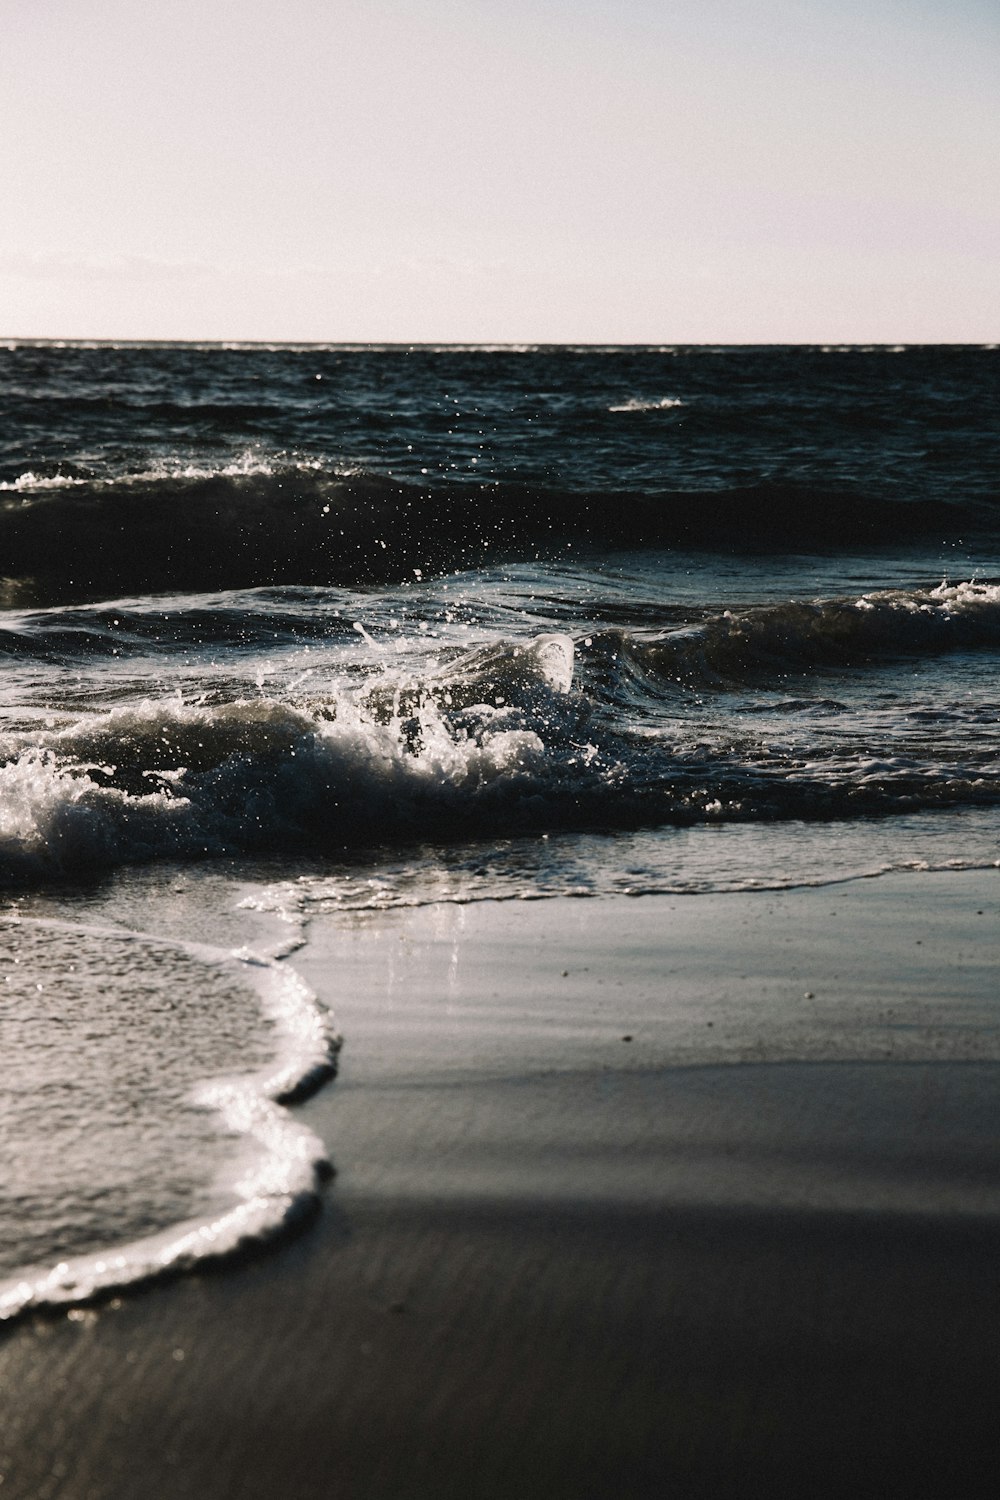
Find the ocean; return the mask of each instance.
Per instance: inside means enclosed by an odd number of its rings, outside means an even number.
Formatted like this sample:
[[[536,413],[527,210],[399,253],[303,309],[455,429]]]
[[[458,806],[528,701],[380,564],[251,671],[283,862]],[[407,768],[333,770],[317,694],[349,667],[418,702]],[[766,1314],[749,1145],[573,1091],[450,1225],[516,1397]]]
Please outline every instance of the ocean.
[[[1000,476],[1000,354],[989,347],[512,347],[18,343],[0,346],[0,845],[4,1163],[0,1192],[0,1317],[79,1301],[233,1253],[309,1219],[330,1169],[324,1145],[295,1118],[294,1102],[333,1077],[341,1037],[293,966],[311,921],[432,903],[770,889],[1000,864]]]

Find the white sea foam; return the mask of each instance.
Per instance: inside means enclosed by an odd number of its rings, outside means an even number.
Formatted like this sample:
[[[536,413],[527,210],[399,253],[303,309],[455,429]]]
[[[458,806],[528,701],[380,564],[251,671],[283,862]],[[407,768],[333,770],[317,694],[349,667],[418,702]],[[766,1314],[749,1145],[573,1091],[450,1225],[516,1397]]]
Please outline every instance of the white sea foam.
[[[315,1206],[320,1183],[331,1171],[323,1144],[308,1128],[292,1119],[284,1105],[310,1091],[331,1074],[340,1040],[310,989],[296,973],[272,954],[244,949],[232,954],[195,944],[183,944],[114,929],[41,921],[18,924],[71,937],[77,932],[89,940],[132,943],[135,964],[171,948],[213,970],[227,964],[255,989],[276,1041],[276,1055],[269,1065],[252,1073],[206,1081],[195,1089],[191,1102],[216,1114],[220,1135],[238,1140],[234,1162],[216,1182],[217,1210],[130,1242],[26,1270],[0,1283],[0,1320],[11,1319],[30,1309],[85,1301],[122,1287],[156,1279],[238,1251],[280,1235]],[[160,1125],[166,1141],[170,1138],[169,1121]]]
[[[173,461],[108,476],[85,478],[78,475],[56,474],[41,474],[28,469],[10,481],[0,482],[0,492],[21,494],[82,487],[97,488],[138,486],[165,481],[203,481],[263,477],[325,474],[337,478],[354,478],[358,471],[354,465],[331,465],[323,460],[279,453],[267,454],[254,449],[249,449],[227,462],[211,467],[198,464]]]
[[[609,406],[609,412],[616,413],[645,412],[685,407],[687,403],[680,398],[666,397],[658,399],[645,399],[637,397],[633,397],[622,403]]]
[[[55,490],[82,486],[89,482],[79,477],[59,474],[53,475],[41,475],[31,470],[26,470],[12,481],[0,482],[0,492],[27,494],[37,491]]]

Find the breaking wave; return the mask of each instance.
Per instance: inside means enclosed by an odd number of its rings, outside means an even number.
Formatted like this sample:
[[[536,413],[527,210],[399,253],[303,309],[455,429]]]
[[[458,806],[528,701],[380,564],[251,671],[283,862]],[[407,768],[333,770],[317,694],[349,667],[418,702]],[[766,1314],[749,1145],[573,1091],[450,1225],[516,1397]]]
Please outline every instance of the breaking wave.
[[[8,882],[156,858],[192,858],[253,851],[321,850],[568,829],[623,829],[670,823],[840,818],[1000,800],[1000,769],[990,742],[965,747],[961,764],[870,738],[796,745],[786,732],[780,745],[726,722],[714,737],[685,717],[685,697],[694,686],[722,691],[766,678],[785,688],[825,665],[874,661],[888,653],[923,653],[996,644],[1000,630],[1000,587],[965,583],[922,593],[892,593],[726,614],[649,639],[611,631],[585,638],[577,661],[569,636],[553,635],[456,654],[417,678],[383,668],[293,704],[268,697],[188,705],[179,696],[119,706],[59,728],[9,736],[0,749],[0,868]]]

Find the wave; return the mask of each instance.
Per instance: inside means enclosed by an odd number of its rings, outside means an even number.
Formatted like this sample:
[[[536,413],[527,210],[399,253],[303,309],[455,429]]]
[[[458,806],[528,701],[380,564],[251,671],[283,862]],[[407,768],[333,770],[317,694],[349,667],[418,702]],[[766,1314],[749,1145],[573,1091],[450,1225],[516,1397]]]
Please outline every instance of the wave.
[[[956,536],[991,527],[990,512],[973,503],[893,500],[855,492],[775,484],[700,491],[659,490],[654,492],[569,491],[505,482],[419,484],[376,473],[344,474],[311,464],[263,465],[130,476],[102,481],[75,476],[56,483],[50,475],[13,480],[0,502],[0,549],[5,577],[0,601],[9,605],[39,605],[169,591],[197,592],[271,585],[387,585],[430,574],[586,549],[666,547],[775,551],[899,544],[925,535]]]
[[[926,656],[1000,646],[1000,585],[983,582],[943,583],[936,589],[879,591],[854,599],[797,601],[726,612],[673,630],[652,641],[629,639],[614,633],[604,649],[634,663],[636,668],[663,683],[689,686],[732,687],[824,668],[880,662],[899,656]]]
[[[846,818],[1000,802],[1000,772],[992,746],[962,743],[960,759],[926,745],[911,753],[904,740],[785,738],[780,745],[726,722],[714,737],[683,717],[683,695],[695,681],[725,689],[766,672],[786,679],[788,662],[803,670],[831,659],[871,659],[881,650],[936,650],[997,640],[999,590],[967,585],[924,596],[872,596],[849,604],[798,606],[714,619],[651,641],[612,632],[588,638],[578,663],[569,636],[557,635],[465,653],[416,679],[387,670],[361,675],[295,705],[266,697],[211,703],[153,699],[82,717],[66,727],[8,736],[0,751],[0,875],[11,884],[138,861],[266,852],[327,851],[549,831],[621,830],[669,824]],[[647,707],[667,697],[667,711],[658,716]]]
[[[457,665],[450,677],[431,678],[423,694],[402,679],[387,691],[384,677],[299,707],[264,698],[210,705],[151,700],[83,718],[67,728],[7,739],[0,750],[0,871],[10,881],[31,880],[83,869],[158,858],[196,858],[238,851],[335,847],[386,838],[398,842],[434,828],[449,831],[534,819],[546,799],[557,807],[564,768],[548,762],[542,734],[564,746],[566,734],[586,710],[568,690],[573,644],[557,636],[486,654],[478,664]]]

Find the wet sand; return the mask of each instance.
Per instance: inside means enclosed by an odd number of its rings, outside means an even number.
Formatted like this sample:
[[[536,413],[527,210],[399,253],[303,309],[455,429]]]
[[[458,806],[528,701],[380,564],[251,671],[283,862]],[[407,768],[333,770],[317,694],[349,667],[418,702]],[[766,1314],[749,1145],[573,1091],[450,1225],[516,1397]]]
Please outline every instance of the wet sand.
[[[328,1143],[338,1171],[316,1224],[295,1240],[236,1266],[13,1329],[0,1338],[2,1496],[79,1500],[360,1497],[518,1497],[994,1494],[1000,1445],[995,1408],[1000,1379],[1000,1000],[1000,873],[911,874],[799,892],[449,906],[315,921],[295,964],[334,1007],[346,1038],[339,1081],[299,1111]]]

